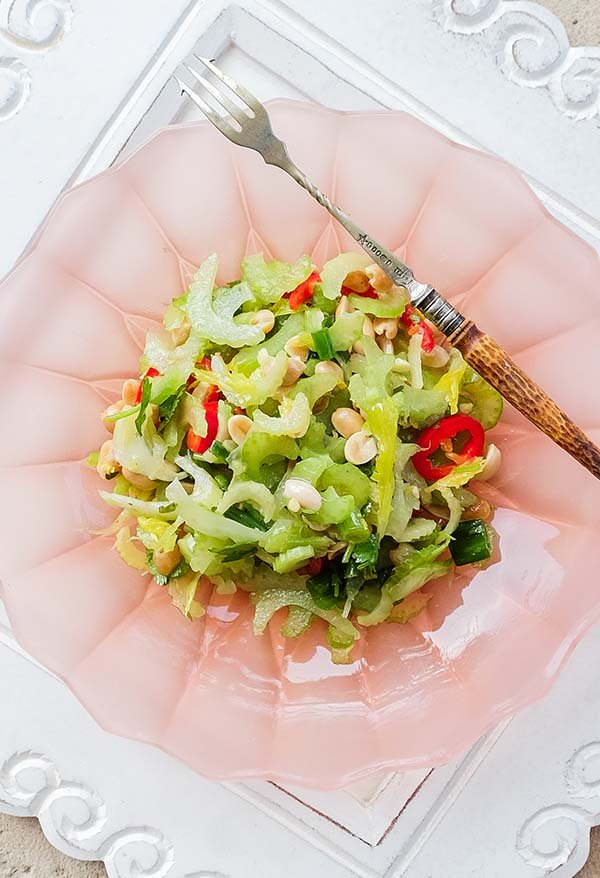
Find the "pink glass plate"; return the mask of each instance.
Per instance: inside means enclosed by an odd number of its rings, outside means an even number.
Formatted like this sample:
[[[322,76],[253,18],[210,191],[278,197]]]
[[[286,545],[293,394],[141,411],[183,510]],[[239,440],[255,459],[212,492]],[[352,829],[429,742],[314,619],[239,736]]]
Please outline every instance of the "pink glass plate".
[[[29,253],[3,284],[0,306],[2,444],[0,548],[3,595],[18,641],[36,658],[63,678],[106,730],[158,745],[210,778],[266,777],[325,788],[339,786],[377,769],[426,767],[447,761],[507,715],[544,694],[575,643],[600,614],[596,585],[600,556],[600,485],[510,408],[493,434],[504,455],[502,471],[486,492],[495,503],[501,561],[483,571],[435,582],[427,610],[407,626],[388,624],[366,631],[354,664],[333,666],[318,626],[297,642],[280,639],[277,621],[263,637],[254,637],[247,596],[210,597],[207,616],[191,624],[172,607],[165,592],[122,564],[107,538],[90,535],[112,517],[97,498],[98,479],[81,461],[106,438],[97,415],[134,373],[144,336],[172,297],[181,293],[194,266],[214,250],[221,255],[221,281],[235,278],[243,255],[258,250],[290,261],[308,250],[318,265],[353,243],[297,185],[250,152],[232,147],[206,123],[163,130],[125,163],[64,195]],[[455,145],[408,115],[395,112],[346,114],[286,101],[270,104],[274,125],[302,169],[379,240],[405,257],[420,277],[438,286],[494,337],[599,441],[600,377],[600,263],[594,251],[550,217],[516,172],[498,160]]]

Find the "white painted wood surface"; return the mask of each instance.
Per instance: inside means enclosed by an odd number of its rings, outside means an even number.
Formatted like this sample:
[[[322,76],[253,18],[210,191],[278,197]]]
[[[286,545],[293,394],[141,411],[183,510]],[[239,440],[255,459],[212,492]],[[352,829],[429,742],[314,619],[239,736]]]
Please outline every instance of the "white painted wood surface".
[[[455,139],[491,150],[511,160],[526,173],[550,210],[600,249],[600,49],[570,49],[563,27],[550,13],[525,0],[378,0],[360,5],[349,0],[250,0],[158,3],[147,0],[15,0],[0,5],[0,161],[3,194],[1,272],[10,268],[65,185],[101,170],[160,126],[190,115],[168,77],[194,46],[215,57],[262,98],[286,96],[307,98],[340,108],[391,107],[406,108]],[[62,684],[21,653],[0,613],[0,811],[38,816],[49,841],[68,854],[84,859],[104,859],[110,878],[232,876],[308,875],[467,878],[471,876],[573,876],[587,859],[589,827],[600,821],[600,629],[586,636],[550,696],[482,740],[468,753],[443,770],[376,777],[339,793],[318,793],[260,783],[209,784],[159,751],[103,733]]]

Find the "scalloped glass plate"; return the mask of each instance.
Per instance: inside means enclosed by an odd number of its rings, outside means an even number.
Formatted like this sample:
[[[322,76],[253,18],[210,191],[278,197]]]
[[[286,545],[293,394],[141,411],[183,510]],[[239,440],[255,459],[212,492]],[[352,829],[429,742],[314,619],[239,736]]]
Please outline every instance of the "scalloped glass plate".
[[[97,416],[136,368],[144,336],[172,297],[181,293],[193,268],[211,251],[220,253],[222,282],[235,278],[244,255],[258,250],[289,261],[308,250],[317,264],[354,245],[319,206],[282,173],[266,166],[256,154],[232,147],[206,123],[163,130],[126,162],[62,196],[30,252],[2,285],[0,303],[1,408],[3,412],[0,541],[2,592],[17,639],[28,652],[65,680],[102,726],[112,732],[155,744],[212,778],[262,777],[324,788],[341,786],[378,769],[432,766],[451,759],[504,717],[544,694],[576,641],[600,615],[595,583],[600,562],[600,485],[509,407],[493,435],[503,452],[503,469],[486,491],[494,505],[501,560],[485,570],[435,582],[427,609],[409,625],[388,624],[366,631],[353,665],[333,666],[318,625],[298,641],[283,641],[276,620],[266,635],[255,638],[247,596],[209,596],[206,617],[190,624],[171,605],[166,593],[123,565],[107,538],[90,535],[111,517],[97,497],[98,478],[82,461],[106,437]],[[412,265],[418,277],[434,283],[496,338],[597,441],[600,404],[600,264],[596,252],[550,217],[517,173],[501,161],[456,145],[402,112],[342,113],[284,100],[270,105],[274,126],[301,167],[363,226]]]

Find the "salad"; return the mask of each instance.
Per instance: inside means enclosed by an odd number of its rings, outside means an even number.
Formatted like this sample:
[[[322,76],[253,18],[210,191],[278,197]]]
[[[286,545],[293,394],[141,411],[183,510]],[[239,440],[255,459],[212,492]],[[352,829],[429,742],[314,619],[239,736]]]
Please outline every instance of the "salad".
[[[87,459],[107,483],[100,496],[119,512],[109,531],[123,562],[148,575],[168,590],[175,605],[191,620],[204,614],[197,587],[209,581],[220,595],[243,589],[254,606],[254,632],[261,635],[276,612],[286,608],[281,635],[298,638],[318,617],[327,623],[327,641],[335,662],[349,662],[363,628],[392,621],[405,623],[423,610],[432,594],[421,587],[462,565],[489,563],[493,546],[490,505],[468,488],[472,480],[488,480],[501,466],[500,451],[485,438],[502,413],[502,399],[409,303],[406,290],[395,286],[365,254],[344,252],[317,269],[307,255],[292,264],[253,255],[243,260],[239,281],[216,286],[218,258],[210,255],[199,268],[186,292],[167,307],[161,329],[148,334],[138,377],[125,380],[121,398],[101,415],[112,437]]]

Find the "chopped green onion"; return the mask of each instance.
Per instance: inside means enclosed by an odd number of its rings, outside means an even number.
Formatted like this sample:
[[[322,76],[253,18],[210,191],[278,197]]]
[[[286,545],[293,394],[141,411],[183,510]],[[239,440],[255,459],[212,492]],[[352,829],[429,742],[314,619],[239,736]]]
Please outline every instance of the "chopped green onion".
[[[335,588],[330,570],[327,570],[317,575],[312,577],[307,580],[307,588],[316,605],[322,609],[331,609],[337,605],[338,599],[335,594]]]
[[[216,440],[211,444],[208,450],[219,462],[225,462],[230,454],[223,444]]]
[[[489,531],[484,521],[479,519],[460,522],[453,534],[453,538],[449,547],[454,563],[459,566],[485,560],[491,556],[492,546]]]
[[[243,508],[233,506],[224,513],[224,517],[237,522],[251,528],[266,531],[270,529],[260,514],[255,510],[250,507]]]
[[[231,481],[231,475],[226,472],[220,471],[216,471],[212,473],[212,475],[215,481],[221,490],[225,491],[228,487]]]
[[[105,415],[103,419],[109,422],[115,422],[122,419],[133,415],[139,413],[140,406],[139,405],[127,408],[123,410],[110,415]]]
[[[341,632],[333,626],[329,624],[327,632],[327,641],[331,650],[333,662],[337,664],[347,664],[352,662],[351,654],[356,641],[348,635]]]
[[[370,528],[363,516],[358,512],[354,510],[351,514],[338,525],[338,531],[342,540],[346,542],[359,543],[363,542],[369,538],[370,534]]]
[[[333,358],[336,352],[332,341],[329,329],[323,328],[312,333],[312,337],[319,359],[324,360],[329,360]]]
[[[218,553],[222,558],[225,563],[236,561],[243,557],[256,551],[256,546],[248,544],[237,544],[239,545],[229,546],[223,549]]]

